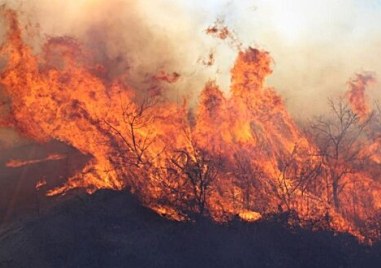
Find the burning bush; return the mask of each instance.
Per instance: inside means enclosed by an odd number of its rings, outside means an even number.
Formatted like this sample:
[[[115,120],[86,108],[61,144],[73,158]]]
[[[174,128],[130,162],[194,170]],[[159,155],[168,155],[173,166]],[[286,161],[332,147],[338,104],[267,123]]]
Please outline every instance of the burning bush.
[[[380,184],[363,168],[365,163],[374,163],[374,158],[365,157],[369,142],[367,134],[370,110],[364,108],[364,99],[358,104],[354,87],[349,94],[349,105],[345,100],[330,103],[332,118],[321,118],[314,123],[309,136],[303,133],[297,126],[287,111],[282,99],[274,90],[265,86],[265,78],[271,74],[271,58],[268,52],[252,48],[240,49],[232,71],[231,96],[226,98],[214,82],[208,82],[201,93],[198,106],[194,110],[185,103],[173,102],[157,91],[145,94],[127,85],[121,78],[110,81],[101,75],[102,64],[93,65],[87,58],[90,53],[73,38],[49,37],[43,48],[44,53],[35,54],[23,40],[16,13],[3,7],[2,12],[9,24],[7,39],[0,49],[0,54],[8,60],[1,73],[0,82],[10,102],[10,114],[2,120],[30,138],[43,142],[53,139],[69,144],[92,158],[81,172],[70,178],[64,186],[49,191],[48,195],[63,194],[74,188],[84,188],[90,193],[102,188],[121,189],[126,188],[137,195],[145,205],[164,215],[177,220],[195,220],[202,216],[209,216],[218,221],[228,220],[238,215],[245,220],[259,219],[262,215],[282,212],[295,213],[298,223],[328,219],[329,225],[336,230],[351,232],[359,236],[357,219],[361,222],[367,219],[364,215],[373,215],[381,206],[379,199],[381,191]],[[162,71],[155,79],[175,83],[179,77],[178,72],[169,77]],[[207,31],[223,39],[230,33],[226,29],[213,27]],[[359,206],[357,201],[352,204],[347,198],[350,194],[363,201],[369,199],[367,205]],[[373,195],[361,190],[358,185],[372,187]],[[367,85],[356,80],[351,85],[355,87]]]

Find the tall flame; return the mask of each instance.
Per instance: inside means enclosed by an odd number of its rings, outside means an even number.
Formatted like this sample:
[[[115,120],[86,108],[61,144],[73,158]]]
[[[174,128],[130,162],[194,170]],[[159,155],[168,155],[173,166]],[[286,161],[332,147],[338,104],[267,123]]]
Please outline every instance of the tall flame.
[[[177,220],[193,219],[199,215],[208,215],[218,221],[224,221],[236,216],[249,221],[258,220],[263,214],[295,211],[302,221],[317,222],[325,220],[333,229],[350,232],[362,238],[357,221],[367,222],[381,207],[380,197],[381,187],[369,174],[360,171],[344,176],[340,197],[344,207],[340,209],[331,205],[332,189],[328,180],[329,163],[324,162],[317,145],[299,129],[287,111],[282,99],[274,90],[265,86],[265,78],[271,74],[271,58],[268,52],[252,48],[240,50],[231,73],[231,97],[226,97],[215,82],[211,81],[206,84],[200,95],[198,107],[193,111],[186,102],[179,104],[168,100],[157,91],[152,91],[142,94],[124,83],[122,78],[111,81],[103,78],[101,72],[102,66],[89,64],[87,52],[76,40],[68,37],[49,38],[40,54],[34,54],[32,50],[23,40],[16,12],[4,8],[2,12],[9,24],[7,39],[0,49],[0,54],[8,59],[0,78],[0,82],[11,101],[10,108],[11,114],[2,121],[41,143],[53,139],[69,144],[91,158],[82,171],[69,179],[65,185],[49,191],[48,195],[63,194],[74,188],[84,188],[90,193],[102,188],[119,189],[127,188],[138,196],[145,204],[161,214]],[[352,88],[348,95],[352,109],[361,116],[369,114],[364,95],[365,88],[371,77],[358,76],[351,84]],[[179,74],[161,71],[152,78],[174,84],[179,78]],[[215,26],[207,31],[224,39],[229,30]],[[351,163],[343,162],[336,159],[335,168],[351,167]],[[351,196],[357,198],[356,212],[352,207],[354,200],[349,200]],[[369,195],[365,189],[372,189]]]

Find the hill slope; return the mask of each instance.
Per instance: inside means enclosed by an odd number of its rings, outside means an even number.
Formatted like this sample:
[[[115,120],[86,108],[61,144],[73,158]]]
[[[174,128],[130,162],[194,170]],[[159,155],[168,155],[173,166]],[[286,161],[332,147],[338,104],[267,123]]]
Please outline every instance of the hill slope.
[[[291,230],[274,218],[252,224],[237,221],[226,225],[217,225],[207,220],[195,224],[172,222],[155,214],[142,206],[127,192],[100,191],[91,196],[77,192],[71,196],[56,198],[57,205],[39,217],[10,226],[0,232],[0,267],[381,267],[381,248],[379,244],[370,248],[358,244],[355,239],[347,235],[335,235],[329,232],[314,232],[298,229]]]

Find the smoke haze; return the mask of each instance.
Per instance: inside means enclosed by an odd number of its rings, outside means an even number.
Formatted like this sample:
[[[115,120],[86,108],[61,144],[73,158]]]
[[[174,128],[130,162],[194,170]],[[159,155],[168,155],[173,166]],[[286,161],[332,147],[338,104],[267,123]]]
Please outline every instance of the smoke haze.
[[[204,30],[220,17],[246,47],[250,45],[269,51],[274,60],[274,74],[268,79],[268,84],[275,87],[283,96],[292,114],[298,117],[303,110],[303,116],[312,116],[325,110],[327,97],[343,94],[347,87],[347,83],[355,73],[367,71],[374,72],[376,77],[381,70],[381,62],[378,58],[381,48],[381,34],[378,28],[381,22],[381,1],[328,0],[316,1],[292,0],[279,2],[275,0],[237,1],[198,0],[194,1],[155,0],[78,0],[74,1],[42,0],[29,1],[15,0],[2,0],[1,3],[20,11],[21,21],[29,26],[30,36],[25,36],[35,47],[38,53],[40,43],[48,36],[68,35],[77,38],[86,48],[90,48],[94,62],[100,62],[106,67],[107,75],[113,77],[126,74],[130,84],[138,90],[145,90],[152,85],[152,76],[161,71],[180,73],[180,79],[174,84],[160,83],[174,99],[181,100],[182,96],[190,97],[194,102],[207,79],[214,79],[227,93],[231,79],[229,73],[237,52],[225,42],[206,35]],[[379,83],[373,83],[368,93],[374,98],[379,97]],[[3,129],[0,140],[8,140],[15,135]],[[204,64],[211,52],[216,60],[212,66]],[[0,26],[0,36],[4,35],[5,28]]]

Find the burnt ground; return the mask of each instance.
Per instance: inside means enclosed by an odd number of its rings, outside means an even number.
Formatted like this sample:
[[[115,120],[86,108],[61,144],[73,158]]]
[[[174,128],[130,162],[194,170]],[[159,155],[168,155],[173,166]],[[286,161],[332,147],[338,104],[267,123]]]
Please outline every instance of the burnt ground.
[[[222,225],[205,220],[197,223],[184,223],[172,222],[155,214],[148,209],[143,207],[128,193],[102,190],[91,196],[81,193],[73,193],[65,197],[54,198],[56,205],[40,215],[16,222],[3,229],[0,235],[0,267],[363,267],[381,267],[381,244],[370,247],[360,244],[352,237],[346,234],[337,234],[327,231],[314,232],[301,229],[290,229],[276,217],[255,223],[248,223],[237,221]]]
[[[0,232],[0,267],[362,267],[381,267],[381,243],[371,247],[359,244],[356,239],[347,234],[335,234],[329,231],[314,232],[298,228],[289,229],[283,222],[285,218],[276,216],[251,224],[237,220],[227,224],[216,224],[206,219],[196,223],[183,223],[173,222],[161,217],[144,207],[129,193],[103,190],[90,196],[82,192],[72,192],[62,197],[46,198],[34,189],[36,181],[43,176],[47,179],[49,188],[62,182],[65,172],[73,172],[86,162],[86,159],[74,150],[57,143],[52,143],[34,151],[30,148],[38,145],[29,145],[6,153],[11,158],[31,157],[30,159],[44,157],[51,152],[68,153],[68,159],[51,161],[16,169],[0,168],[1,227]],[[5,162],[5,157],[0,158],[0,164]]]
[[[53,141],[46,144],[27,144],[15,148],[7,149],[0,149],[0,227],[5,224],[27,216],[34,216],[39,213],[39,207],[45,207],[49,206],[51,202],[46,198],[42,192],[47,189],[51,189],[60,185],[65,182],[66,178],[74,174],[76,170],[80,170],[89,159],[76,150],[62,143]],[[52,160],[25,166],[14,168],[7,167],[6,164],[9,160],[31,160],[44,159],[51,154],[60,154],[65,155],[65,158],[60,160]],[[37,182],[42,178],[46,180],[47,184],[39,193],[35,188]]]

